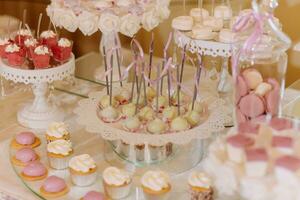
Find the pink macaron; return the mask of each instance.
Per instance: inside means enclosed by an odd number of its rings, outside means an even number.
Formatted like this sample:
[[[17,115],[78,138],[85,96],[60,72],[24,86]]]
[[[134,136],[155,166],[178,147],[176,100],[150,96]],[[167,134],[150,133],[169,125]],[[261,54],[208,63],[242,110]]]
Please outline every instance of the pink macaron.
[[[49,176],[45,181],[42,186],[43,189],[47,192],[51,193],[55,193],[63,191],[67,186],[64,180],[64,179],[61,178],[56,176]]]
[[[277,159],[275,162],[276,167],[280,167],[291,171],[294,172],[300,169],[300,159],[296,157],[288,155],[284,155],[286,156],[283,156]]]
[[[263,82],[263,78],[260,72],[257,70],[253,68],[249,68],[245,70],[242,73],[243,76],[245,81],[246,82],[248,87],[252,90],[254,90],[259,84]]]
[[[279,131],[284,130],[291,129],[293,128],[293,124],[291,120],[283,118],[279,118],[275,117],[273,118],[272,118],[270,122],[270,126],[274,129]]]
[[[236,118],[238,123],[242,123],[247,121],[247,119],[245,115],[241,112],[239,108],[237,108],[236,111]]]
[[[246,95],[247,93],[248,95],[249,90],[247,85],[245,81],[242,76],[238,76],[237,79],[237,84],[236,82],[237,86],[237,91],[241,97]]]
[[[247,161],[266,161],[268,160],[268,156],[267,151],[263,148],[252,148],[254,149],[250,148],[252,149],[247,149],[245,152]]]
[[[265,112],[265,107],[264,102],[262,98],[252,93],[241,98],[239,105],[240,110],[244,115],[248,117],[253,118],[257,117],[261,115]]]
[[[47,173],[47,169],[46,168],[42,163],[38,161],[33,161],[35,162],[31,162],[27,165],[26,165],[22,171],[23,173],[24,174],[31,177],[37,177],[45,175]]]
[[[254,140],[253,139],[249,137],[244,134],[236,134],[238,135],[234,135],[227,138],[227,140],[228,144],[229,144],[235,147],[242,148],[249,147],[253,145],[254,144]]]
[[[35,137],[34,133],[30,132],[22,132],[17,135],[16,136],[16,142],[22,145],[30,145],[34,143],[35,141]]]
[[[272,115],[276,115],[278,112],[280,100],[280,90],[275,88],[269,92],[265,95],[265,99],[266,103],[267,112]]]
[[[85,195],[82,199],[83,200],[105,200],[105,197],[103,193],[98,192],[94,191],[91,191],[86,194]]]
[[[20,161],[24,163],[26,163],[37,160],[38,157],[34,150],[31,148],[25,147],[21,149],[19,149],[16,153],[15,158]]]

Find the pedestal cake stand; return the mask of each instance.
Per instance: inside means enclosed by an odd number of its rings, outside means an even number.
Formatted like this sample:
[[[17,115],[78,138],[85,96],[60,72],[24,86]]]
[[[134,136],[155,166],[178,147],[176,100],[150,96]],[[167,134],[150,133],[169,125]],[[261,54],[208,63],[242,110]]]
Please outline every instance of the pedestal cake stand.
[[[73,54],[71,58],[68,62],[61,65],[46,69],[33,70],[27,69],[15,68],[8,65],[2,60],[0,60],[0,73],[5,79],[10,80],[16,83],[32,84],[32,88],[34,96],[34,100],[26,105],[18,112],[17,117],[19,123],[24,126],[35,129],[43,129],[47,127],[50,122],[63,120],[64,116],[63,112],[60,111],[60,109],[48,102],[47,98],[48,84],[54,81],[61,80],[73,74],[75,69],[75,59]]]

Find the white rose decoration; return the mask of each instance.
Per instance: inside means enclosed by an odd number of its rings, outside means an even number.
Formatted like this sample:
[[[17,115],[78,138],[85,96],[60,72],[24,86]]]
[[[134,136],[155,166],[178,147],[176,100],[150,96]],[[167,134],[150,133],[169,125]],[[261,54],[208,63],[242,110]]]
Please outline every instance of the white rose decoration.
[[[168,7],[166,6],[158,6],[160,5],[156,6],[156,12],[158,16],[161,21],[169,18],[170,14],[170,11]]]
[[[125,35],[130,37],[134,37],[132,36],[137,33],[140,28],[140,23],[141,21],[139,17],[135,15],[129,14],[126,15],[121,18],[120,32]]]
[[[120,21],[119,17],[111,13],[103,13],[100,17],[100,19],[98,25],[99,28],[102,33],[106,33],[117,32],[119,31]]]
[[[85,35],[89,36],[96,32],[98,29],[97,25],[99,18],[98,16],[93,14],[89,12],[83,12],[78,16],[79,22],[79,28],[82,32]]]
[[[60,27],[64,27],[67,30],[71,32],[74,32],[78,27],[78,23],[77,18],[73,11],[72,10],[62,9],[56,9],[54,12],[53,19],[53,23],[58,26]]]
[[[142,24],[144,29],[148,31],[150,31],[155,28],[155,27],[159,25],[159,21],[160,21],[159,17],[155,11],[155,9],[144,13],[142,17]]]

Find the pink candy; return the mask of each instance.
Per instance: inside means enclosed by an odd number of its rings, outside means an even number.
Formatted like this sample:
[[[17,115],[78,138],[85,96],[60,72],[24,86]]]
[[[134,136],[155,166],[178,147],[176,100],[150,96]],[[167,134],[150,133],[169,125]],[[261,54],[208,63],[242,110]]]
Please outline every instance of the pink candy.
[[[54,193],[62,191],[67,187],[66,183],[65,183],[64,179],[60,178],[56,176],[49,176],[45,181],[42,186],[45,191],[47,192]]]
[[[245,136],[247,135],[242,134],[238,134],[233,136],[232,136],[228,138],[227,137],[227,142],[233,146],[241,148],[246,147],[248,147],[254,144],[254,140],[252,138]]]
[[[276,165],[276,166],[284,168],[294,172],[300,169],[300,159],[293,156],[285,155],[287,156],[283,156],[277,159],[275,163]]]
[[[45,175],[47,171],[45,167],[42,163],[38,161],[33,161],[35,162],[31,162],[26,166],[25,167],[22,172],[26,175],[32,177],[37,177]]]
[[[34,133],[30,132],[23,132],[19,133],[16,137],[17,144],[18,143],[24,145],[30,145],[34,143],[35,141],[35,137]]]
[[[18,160],[24,163],[27,163],[31,161],[35,161],[37,159],[37,155],[33,149],[26,147],[24,148],[23,148],[17,151],[15,156],[17,160]]]
[[[258,148],[254,149],[247,149],[246,152],[246,157],[248,161],[264,161],[268,160],[268,156],[266,150],[263,148]]]
[[[105,198],[103,194],[99,192],[93,191],[91,191],[87,193],[83,198],[83,200],[105,200]]]

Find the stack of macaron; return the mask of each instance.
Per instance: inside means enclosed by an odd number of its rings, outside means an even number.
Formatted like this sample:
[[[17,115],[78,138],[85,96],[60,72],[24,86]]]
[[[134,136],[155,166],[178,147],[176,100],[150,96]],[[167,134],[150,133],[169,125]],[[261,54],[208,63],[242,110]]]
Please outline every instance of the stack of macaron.
[[[280,105],[280,85],[279,81],[274,78],[263,77],[262,73],[252,66],[241,71],[241,73],[237,76],[236,85],[236,117],[238,122],[244,122],[250,120],[264,120],[265,116],[269,115],[273,116],[277,114]]]
[[[16,34],[15,38],[0,38],[0,54],[1,58],[7,60],[8,65],[15,67],[28,67],[33,65],[33,69],[40,69],[49,68],[69,60],[71,56],[72,50],[72,41],[66,38],[60,38],[56,33],[51,30],[43,31],[36,39],[30,29],[20,29]]]
[[[228,6],[225,5],[215,6],[214,11],[212,17],[207,10],[202,8],[194,8],[190,10],[190,16],[180,16],[173,19],[172,23],[172,27],[176,30],[186,33],[194,39],[201,40],[216,40],[225,43],[232,43],[236,41],[236,36],[230,28],[229,30],[229,22],[232,17],[232,9]]]

